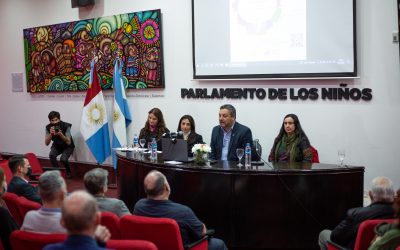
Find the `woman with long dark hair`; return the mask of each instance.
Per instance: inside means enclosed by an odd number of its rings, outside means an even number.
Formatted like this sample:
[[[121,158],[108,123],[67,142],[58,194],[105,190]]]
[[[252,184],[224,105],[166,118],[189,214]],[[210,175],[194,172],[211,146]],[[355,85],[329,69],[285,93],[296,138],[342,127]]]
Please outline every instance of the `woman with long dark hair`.
[[[165,123],[161,110],[157,108],[152,108],[148,113],[148,118],[143,128],[140,130],[139,139],[146,139],[146,145],[153,140],[151,138],[155,138],[157,142],[157,146],[158,150],[162,150],[161,143],[161,139],[164,133],[169,133],[168,127],[167,129]]]
[[[275,138],[274,143],[269,156],[269,161],[274,162],[311,162],[313,155],[311,147],[309,140],[306,135],[301,126],[300,122],[298,118],[295,114],[287,114],[284,118],[280,131],[277,137]]]
[[[195,123],[193,117],[189,115],[185,115],[180,118],[178,125],[177,131],[181,131],[183,135],[179,135],[177,138],[186,140],[188,145],[188,155],[191,156],[193,155],[192,150],[191,152],[192,148],[195,144],[202,144],[204,143],[201,135],[197,134],[195,128]]]

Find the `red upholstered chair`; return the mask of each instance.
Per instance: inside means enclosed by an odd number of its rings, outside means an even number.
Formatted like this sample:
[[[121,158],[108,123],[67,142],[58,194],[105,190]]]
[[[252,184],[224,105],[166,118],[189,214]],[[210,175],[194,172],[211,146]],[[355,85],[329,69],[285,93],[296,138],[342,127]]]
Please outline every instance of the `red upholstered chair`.
[[[24,155],[28,160],[30,164],[32,171],[32,175],[31,175],[34,179],[38,179],[43,172],[49,170],[59,170],[63,178],[67,177],[66,176],[66,171],[64,167],[55,168],[51,167],[42,167],[37,157],[34,153],[30,152]]]
[[[38,210],[41,206],[42,205],[36,202],[32,201],[31,201],[25,198],[26,197],[19,196],[17,200],[17,202],[21,217],[24,218],[25,218],[26,213],[32,210]]]
[[[194,250],[198,250],[202,249],[207,250],[208,246],[207,235],[200,240],[193,244],[184,247],[181,236],[179,227],[176,221],[172,219],[166,218],[154,218],[132,215],[125,215],[120,219],[121,237],[123,239],[128,239],[147,240],[152,242],[156,245],[159,250],[168,250],[172,249],[177,250],[189,249]]]
[[[2,197],[6,203],[7,206],[12,216],[17,224],[17,225],[21,226],[23,221],[23,218],[20,211],[18,202],[19,198],[19,196],[13,193],[7,192],[5,192],[2,196]]]
[[[375,236],[374,230],[375,226],[383,222],[387,222],[390,223],[395,222],[395,219],[376,219],[374,220],[367,220],[361,223],[358,230],[355,245],[354,250],[367,250],[371,243],[371,242]]]
[[[319,158],[318,151],[312,146],[311,145],[311,150],[313,154],[313,156],[311,162],[314,163],[320,163]]]
[[[13,250],[41,250],[45,246],[52,243],[62,242],[67,238],[67,234],[43,234],[31,232],[16,230],[11,234],[10,239],[10,243]]]
[[[110,212],[101,212],[101,225],[107,227],[111,234],[111,239],[121,239],[120,230],[120,221],[119,217],[115,214]]]
[[[110,240],[106,242],[106,247],[107,249],[124,250],[133,250],[131,249],[138,250],[157,250],[157,248],[153,243],[149,241],[139,240]]]
[[[0,161],[0,168],[2,168],[6,177],[6,180],[8,184],[11,180],[13,176],[13,175],[9,167],[8,166],[8,160],[4,160]]]
[[[329,250],[347,250],[347,249],[342,247],[335,243],[331,241],[328,241],[327,248]]]

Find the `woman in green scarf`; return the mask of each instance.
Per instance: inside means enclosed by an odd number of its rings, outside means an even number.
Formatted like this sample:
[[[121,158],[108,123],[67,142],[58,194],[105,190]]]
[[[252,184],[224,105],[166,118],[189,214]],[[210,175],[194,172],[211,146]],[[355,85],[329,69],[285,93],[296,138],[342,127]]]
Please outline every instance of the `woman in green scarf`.
[[[280,131],[277,137],[275,138],[274,143],[269,156],[269,162],[311,162],[313,155],[310,143],[308,139],[301,126],[300,122],[298,118],[295,114],[287,114],[284,118]]]

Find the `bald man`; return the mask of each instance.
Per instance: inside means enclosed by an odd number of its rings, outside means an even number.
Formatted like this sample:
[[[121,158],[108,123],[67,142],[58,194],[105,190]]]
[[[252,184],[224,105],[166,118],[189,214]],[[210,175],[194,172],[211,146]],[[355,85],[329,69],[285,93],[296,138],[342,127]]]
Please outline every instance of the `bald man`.
[[[95,199],[89,193],[82,191],[75,191],[64,200],[61,211],[62,213],[61,223],[67,230],[69,235],[65,242],[61,243],[51,244],[45,247],[44,250],[65,250],[69,249],[74,250],[101,250],[105,249],[98,246],[94,237],[97,226],[100,224],[100,213]]]
[[[200,221],[189,207],[174,202],[169,199],[170,191],[170,187],[165,175],[158,171],[153,170],[144,178],[144,188],[147,195],[147,199],[140,199],[135,205],[134,210],[134,214],[142,216],[162,218],[169,218],[174,219],[178,223],[184,245],[191,243],[198,240],[206,234],[207,230],[206,226]],[[215,238],[210,238],[208,244],[209,250],[224,250],[228,248],[222,240]]]
[[[322,231],[319,236],[319,244],[321,249],[327,249],[327,241],[330,240],[337,244],[347,248],[353,249],[359,226],[363,221],[373,219],[386,219],[394,217],[393,200],[394,202],[394,189],[392,181],[386,177],[377,177],[372,180],[372,187],[369,194],[372,203],[368,206],[348,209],[346,218],[339,223],[332,231],[327,229]]]

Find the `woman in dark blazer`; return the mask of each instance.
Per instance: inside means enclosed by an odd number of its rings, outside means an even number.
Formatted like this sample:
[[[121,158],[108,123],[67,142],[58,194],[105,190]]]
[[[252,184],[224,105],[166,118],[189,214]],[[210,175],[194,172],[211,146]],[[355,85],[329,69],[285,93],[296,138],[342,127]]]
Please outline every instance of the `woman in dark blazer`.
[[[180,135],[176,138],[186,140],[188,145],[188,155],[193,157],[192,148],[195,144],[204,144],[202,136],[196,133],[195,130],[195,123],[193,117],[189,115],[185,115],[180,118],[178,125],[177,131],[182,131],[182,135]]]

